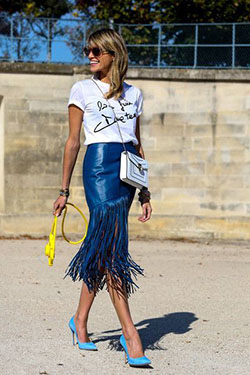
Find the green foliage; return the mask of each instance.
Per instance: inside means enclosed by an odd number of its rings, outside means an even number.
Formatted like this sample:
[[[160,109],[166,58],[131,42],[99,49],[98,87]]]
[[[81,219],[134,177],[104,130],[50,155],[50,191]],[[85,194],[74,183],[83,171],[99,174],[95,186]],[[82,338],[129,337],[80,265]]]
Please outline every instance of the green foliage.
[[[14,14],[12,13],[20,12],[21,13],[26,7],[27,3],[29,3],[29,0],[10,0],[8,1],[4,0],[0,0],[0,12],[5,12],[9,14]]]
[[[154,7],[157,2],[145,0],[133,0],[135,1],[127,0],[112,0],[108,1],[104,0],[76,0],[75,2],[76,8],[84,14],[102,21],[108,21],[111,19],[116,23],[151,23],[153,19],[154,11]]]
[[[194,44],[195,40],[195,27],[189,24],[196,23],[205,23],[246,22],[250,21],[250,0],[160,0],[156,1],[142,0],[76,0],[75,5],[79,12],[94,19],[108,22],[112,21],[117,29],[122,35],[126,42],[129,54],[130,63],[140,65],[155,65],[157,61],[157,48],[159,33],[159,27],[157,23],[168,25],[162,25],[161,34],[161,54],[158,61],[163,65],[172,66],[192,65],[193,62],[194,50],[192,46],[184,48],[174,47],[178,44]],[[199,35],[199,43],[209,44],[218,43],[230,43],[232,36],[232,28],[225,26],[215,26],[205,25],[200,28]],[[212,65],[216,61],[216,55],[220,53],[225,54],[226,50],[221,49],[212,52],[215,56],[211,56]],[[208,52],[204,49],[198,52],[201,60],[207,58],[202,56],[203,51]],[[189,25],[174,26],[173,23],[187,24]],[[223,55],[219,60],[224,64]],[[143,46],[135,46],[135,44],[146,44]],[[140,26],[144,24],[151,24],[151,26]],[[115,24],[130,24],[128,25],[120,25],[119,27]],[[145,46],[151,44],[151,47]]]
[[[59,18],[63,15],[70,12],[75,8],[85,16],[104,21],[108,21],[111,19],[116,23],[142,23],[142,24],[155,22],[164,23],[194,23],[201,22],[205,23],[210,22],[245,22],[250,21],[250,0],[160,0],[156,1],[142,0],[75,0],[74,3],[69,0],[7,0],[0,0],[0,10],[12,14],[17,12],[38,17],[46,17]]]
[[[12,30],[17,44],[17,56],[35,54],[36,46],[31,43],[26,46],[25,37],[29,35],[29,31],[47,44],[48,61],[51,57],[52,41],[56,36],[65,36],[69,47],[75,57],[76,61],[82,61],[82,53],[83,41],[88,34],[101,27],[107,27],[112,23],[117,30],[121,33],[127,45],[131,64],[155,66],[157,62],[162,65],[173,66],[192,65],[194,51],[192,46],[183,48],[176,46],[180,44],[194,44],[195,38],[195,28],[192,23],[250,22],[250,0],[159,0],[155,1],[143,0],[47,0],[0,0],[0,10],[8,16],[0,22],[0,34],[9,36],[10,30],[10,18],[12,14],[31,17],[24,20],[12,20]],[[198,42],[205,45],[214,43],[225,44],[231,43],[232,33],[232,26],[208,25],[199,26],[199,38]],[[72,15],[80,16],[88,21],[85,29],[82,24],[76,25],[64,24],[56,20],[71,12]],[[218,60],[224,64],[224,56],[228,50],[222,48],[210,53],[211,64]],[[245,32],[244,25],[239,25],[236,31],[236,38],[244,39]],[[201,63],[207,59],[207,49],[198,50]],[[161,52],[158,56],[158,46],[159,37],[161,42]],[[174,26],[174,23],[185,24],[189,25]],[[159,33],[159,24],[161,24],[161,33]],[[217,59],[220,52],[223,56]],[[246,44],[249,39],[246,34]],[[45,18],[50,18],[49,23]],[[230,52],[227,59],[231,58]],[[149,26],[142,26],[149,23]]]
[[[157,15],[161,20],[161,22],[180,23],[192,23],[229,22],[235,22],[250,21],[250,0],[176,0],[178,1],[170,0],[163,0],[158,2],[158,5],[156,11]]]
[[[156,1],[142,0],[113,0],[109,1],[105,0],[75,0],[76,8],[84,14],[103,21],[107,21],[111,19],[116,23],[150,23],[154,22],[165,23],[195,23],[200,22],[204,23],[215,22],[237,22],[250,21],[250,0],[173,0],[160,0]]]
[[[33,0],[35,1],[27,0],[0,0],[0,12],[5,12],[11,14],[17,13],[36,17],[40,17],[59,18],[65,14],[71,11],[73,8],[72,2],[68,0]]]
[[[33,1],[29,1],[26,5],[24,12],[28,15],[33,15],[36,17],[57,18],[59,18],[67,13],[73,9],[72,4],[67,0],[45,0],[47,1],[41,0],[37,0]]]

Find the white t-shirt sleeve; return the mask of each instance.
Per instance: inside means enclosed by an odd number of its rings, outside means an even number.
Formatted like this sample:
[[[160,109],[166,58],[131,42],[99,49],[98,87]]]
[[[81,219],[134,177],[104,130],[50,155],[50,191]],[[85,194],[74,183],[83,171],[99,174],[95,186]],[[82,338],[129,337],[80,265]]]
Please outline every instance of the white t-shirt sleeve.
[[[137,117],[138,117],[142,114],[143,106],[143,95],[140,89],[138,89],[137,102]]]
[[[80,108],[83,112],[85,109],[85,103],[82,86],[80,82],[76,82],[71,89],[69,98],[68,105],[73,104]]]

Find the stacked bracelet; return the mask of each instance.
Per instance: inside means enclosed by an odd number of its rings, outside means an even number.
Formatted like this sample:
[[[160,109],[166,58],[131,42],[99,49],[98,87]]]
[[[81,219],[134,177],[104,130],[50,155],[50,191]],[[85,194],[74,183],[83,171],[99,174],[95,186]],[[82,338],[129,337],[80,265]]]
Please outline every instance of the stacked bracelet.
[[[142,188],[138,194],[139,198],[138,199],[142,206],[145,202],[146,203],[150,202],[151,196],[151,195],[150,191],[146,188]]]
[[[67,188],[63,189],[61,189],[60,192],[60,196],[69,197],[70,193],[69,194],[69,189]]]

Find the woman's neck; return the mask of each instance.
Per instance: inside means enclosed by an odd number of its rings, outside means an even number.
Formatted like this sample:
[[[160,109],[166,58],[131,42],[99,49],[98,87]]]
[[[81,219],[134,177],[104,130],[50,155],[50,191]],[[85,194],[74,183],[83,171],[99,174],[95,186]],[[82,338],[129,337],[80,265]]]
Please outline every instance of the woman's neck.
[[[101,72],[98,72],[96,75],[97,78],[102,82],[110,84],[111,82],[109,75],[110,74],[105,74]]]

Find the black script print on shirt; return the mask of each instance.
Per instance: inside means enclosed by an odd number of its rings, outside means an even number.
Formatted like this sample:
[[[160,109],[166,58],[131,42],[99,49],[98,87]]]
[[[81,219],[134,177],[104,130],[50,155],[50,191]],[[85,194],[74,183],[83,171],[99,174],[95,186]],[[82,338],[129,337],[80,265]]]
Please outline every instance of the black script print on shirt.
[[[111,105],[103,103],[100,101],[97,102],[97,106],[99,111],[100,112],[102,117],[102,121],[97,124],[94,129],[94,133],[99,132],[110,126],[117,123],[118,121],[124,124],[129,120],[130,120],[136,117],[136,113],[128,113],[125,109],[126,106],[130,106],[134,104],[132,102],[119,100],[118,101],[121,111],[124,112],[121,116],[111,116],[104,113],[105,109],[110,108],[113,110],[116,110]]]

